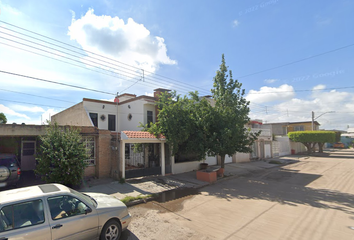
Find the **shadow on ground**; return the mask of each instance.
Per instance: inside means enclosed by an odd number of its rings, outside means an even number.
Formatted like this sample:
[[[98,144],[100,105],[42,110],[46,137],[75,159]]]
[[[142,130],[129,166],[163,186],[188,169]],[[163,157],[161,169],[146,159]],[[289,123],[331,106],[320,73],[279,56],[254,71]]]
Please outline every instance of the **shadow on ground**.
[[[239,178],[236,180],[223,182],[219,184],[206,187],[202,191],[206,192],[210,195],[223,198],[229,201],[233,198],[244,199],[265,200],[295,206],[302,204],[318,208],[339,210],[350,214],[354,214],[354,195],[326,189],[317,189],[306,187],[309,183],[319,178],[321,175],[308,174],[300,173],[296,171],[291,171],[283,169],[277,169],[277,170],[263,176],[256,178]]]
[[[128,229],[126,231],[122,232],[122,234],[120,238],[120,240],[139,240],[139,238],[133,233]]]

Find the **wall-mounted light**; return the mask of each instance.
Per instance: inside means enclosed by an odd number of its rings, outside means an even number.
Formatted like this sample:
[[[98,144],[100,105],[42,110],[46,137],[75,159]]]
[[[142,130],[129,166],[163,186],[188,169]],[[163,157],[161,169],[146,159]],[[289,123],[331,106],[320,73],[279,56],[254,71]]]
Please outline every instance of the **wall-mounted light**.
[[[129,110],[131,107],[129,104],[128,106]]]
[[[102,107],[104,110],[105,106],[105,105],[103,105]]]

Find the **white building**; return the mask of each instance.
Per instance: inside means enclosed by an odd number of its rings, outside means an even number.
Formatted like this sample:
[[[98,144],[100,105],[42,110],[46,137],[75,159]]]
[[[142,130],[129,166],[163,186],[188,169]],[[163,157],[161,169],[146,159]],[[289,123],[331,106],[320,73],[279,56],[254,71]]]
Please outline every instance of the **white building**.
[[[157,121],[158,110],[156,104],[159,95],[164,92],[169,92],[170,90],[158,88],[154,90],[154,97],[148,96],[138,96],[126,93],[118,96],[114,102],[90,99],[84,98],[83,101],[67,109],[52,116],[52,122],[56,122],[60,125],[85,126],[96,126],[101,132],[107,130],[111,132],[111,143],[109,146],[101,140],[100,144],[91,144],[96,148],[91,151],[98,156],[104,156],[96,159],[110,159],[110,161],[100,162],[96,162],[94,167],[99,168],[110,172],[110,176],[117,176],[119,172],[125,178],[156,174],[174,174],[196,170],[198,169],[201,162],[196,159],[175,159],[170,153],[170,149],[165,143],[165,137],[158,138],[146,132],[141,132],[141,124],[146,124]],[[257,158],[260,159],[271,157],[271,136],[270,129],[262,129],[262,133],[259,140],[255,145]],[[231,156],[226,156],[225,163],[250,161],[251,153],[238,153]],[[218,165],[218,158],[215,156],[207,156],[204,161],[211,165]],[[206,95],[207,100],[213,104],[211,97]],[[255,131],[263,127],[261,126],[253,126]],[[101,137],[94,137],[95,141],[100,141]],[[117,135],[119,143],[115,142]],[[118,166],[118,162],[122,163]]]

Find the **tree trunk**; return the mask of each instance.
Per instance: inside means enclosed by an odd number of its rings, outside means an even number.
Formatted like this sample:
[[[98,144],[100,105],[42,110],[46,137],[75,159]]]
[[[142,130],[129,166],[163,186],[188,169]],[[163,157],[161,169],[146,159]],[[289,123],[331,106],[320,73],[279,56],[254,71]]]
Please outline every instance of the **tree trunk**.
[[[303,143],[307,149],[308,156],[309,155],[310,155],[312,151],[312,148],[311,143]]]
[[[220,158],[221,156],[221,162],[220,165],[221,163],[221,168],[224,168],[225,162],[225,155],[221,155]]]
[[[323,149],[324,143],[322,143],[318,142],[319,149],[319,153],[323,153]]]

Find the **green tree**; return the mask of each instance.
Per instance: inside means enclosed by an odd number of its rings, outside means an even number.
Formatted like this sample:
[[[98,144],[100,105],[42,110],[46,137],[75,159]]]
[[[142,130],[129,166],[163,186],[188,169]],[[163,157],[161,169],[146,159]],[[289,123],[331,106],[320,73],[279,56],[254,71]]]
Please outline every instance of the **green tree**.
[[[0,113],[0,124],[6,124],[7,123],[7,119],[4,113]]]
[[[214,80],[213,98],[209,102],[207,99],[198,97],[198,92],[189,93],[189,97],[185,96],[184,97],[176,96],[175,92],[168,94],[162,93],[157,104],[159,109],[158,122],[154,124],[144,126],[144,130],[154,134],[158,137],[162,133],[166,138],[166,142],[172,146],[172,151],[173,155],[180,153],[193,153],[198,156],[198,160],[202,160],[208,152],[209,155],[221,155],[221,167],[224,168],[225,154],[232,155],[237,152],[251,152],[251,146],[258,136],[260,132],[256,133],[251,133],[245,126],[250,120],[248,116],[249,110],[249,103],[244,97],[245,91],[241,89],[242,85],[237,80],[233,80],[231,71],[229,72],[230,78],[227,74],[227,68],[225,64],[224,55],[222,55],[222,63],[219,70]]]
[[[214,78],[214,82],[212,91],[212,96],[215,102],[215,108],[213,106],[210,121],[208,127],[209,139],[208,154],[213,155],[219,155],[221,158],[221,168],[224,168],[225,155],[232,155],[238,152],[252,152],[251,146],[261,132],[252,133],[244,126],[250,122],[248,115],[250,110],[249,107],[249,103],[244,97],[245,91],[242,87],[242,83],[238,82],[238,80],[234,80],[232,76],[232,70],[228,71],[228,68],[225,63],[224,55],[222,55],[222,63]]]
[[[176,91],[171,93],[163,93],[160,95],[157,103],[159,111],[158,118],[158,122],[143,126],[145,131],[148,131],[158,137],[162,133],[166,138],[166,143],[171,146],[173,155],[180,154],[187,154],[192,153],[196,160],[203,160],[206,154],[208,145],[208,134],[209,116],[211,112],[211,107],[207,100],[199,97],[197,92],[193,92],[189,93],[189,97],[185,96],[183,97],[176,95]]]
[[[81,183],[86,165],[84,161],[87,157],[86,149],[78,129],[68,128],[61,128],[55,123],[51,123],[46,130],[46,134],[40,137],[41,143],[39,153],[36,159],[38,162],[36,169],[36,173],[40,175],[43,180],[48,183],[59,183],[70,186],[74,186]]]
[[[315,145],[318,144],[319,148],[319,152],[323,152],[323,147],[324,143],[329,142],[327,143],[332,143],[336,141],[336,132],[332,131],[297,131],[295,132],[289,132],[288,135],[291,140],[295,142],[299,142],[305,145],[308,154],[310,154],[315,151],[314,150]]]

